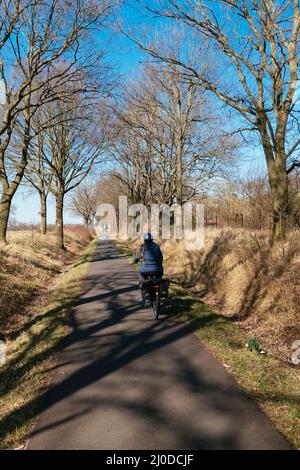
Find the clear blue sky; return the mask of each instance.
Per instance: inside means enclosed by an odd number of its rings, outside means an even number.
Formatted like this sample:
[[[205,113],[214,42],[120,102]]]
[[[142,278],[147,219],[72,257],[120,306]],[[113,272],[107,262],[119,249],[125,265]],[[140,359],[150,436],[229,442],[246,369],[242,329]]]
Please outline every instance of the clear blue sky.
[[[109,53],[108,58],[119,71],[124,82],[136,75],[140,62],[147,59],[147,55],[142,52],[131,42],[119,33],[114,31],[114,24],[116,24],[116,18],[113,19],[111,29],[104,34],[105,41],[110,40]],[[21,222],[32,223],[39,223],[39,202],[37,196],[20,187],[13,201],[14,212],[13,217]],[[145,18],[127,4],[119,9],[117,18],[134,29],[143,27],[150,28],[154,31],[161,31],[161,20]],[[257,149],[247,150],[248,158],[243,159],[237,171],[241,173],[245,173],[249,172],[249,167],[252,171],[261,172],[264,168],[264,164],[260,151]],[[54,223],[55,219],[55,205],[52,197],[50,195],[48,207],[48,219],[49,223]],[[65,220],[66,223],[81,223],[80,219],[75,217],[68,212],[68,197],[66,201]]]

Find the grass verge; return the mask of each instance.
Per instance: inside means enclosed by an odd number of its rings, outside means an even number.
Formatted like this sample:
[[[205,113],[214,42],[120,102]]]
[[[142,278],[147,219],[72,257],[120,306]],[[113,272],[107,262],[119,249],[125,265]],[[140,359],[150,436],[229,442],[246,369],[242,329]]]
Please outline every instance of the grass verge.
[[[55,354],[59,349],[62,341],[68,332],[70,323],[70,316],[76,299],[80,294],[82,287],[82,281],[96,247],[97,242],[95,239],[65,274],[61,275],[54,289],[47,298],[44,308],[40,309],[30,321],[22,326],[19,331],[14,332],[6,341],[8,363],[0,369],[0,449],[15,449],[24,446],[32,428],[37,411],[39,399],[49,384],[50,373],[55,363]]]
[[[185,289],[171,286],[170,295],[175,311],[183,320],[189,322],[194,333],[211,351],[214,355],[235,378],[248,394],[254,399],[280,432],[285,435],[295,448],[300,448],[300,379],[298,370],[269,355],[263,355],[249,349],[245,346],[248,339],[245,331],[235,322],[221,315],[217,314],[205,304]],[[133,252],[125,243],[118,242],[119,247],[125,255],[132,256]]]

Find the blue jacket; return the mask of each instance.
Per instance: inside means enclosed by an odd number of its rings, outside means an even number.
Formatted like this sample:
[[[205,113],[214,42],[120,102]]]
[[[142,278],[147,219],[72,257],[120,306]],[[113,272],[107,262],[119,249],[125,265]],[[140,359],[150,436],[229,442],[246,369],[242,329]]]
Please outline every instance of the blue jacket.
[[[152,240],[143,242],[145,243],[139,247],[133,260],[135,264],[140,261],[141,263],[139,270],[141,272],[154,272],[163,270],[163,266],[162,264],[163,260],[163,256],[160,248],[158,244],[157,244]]]

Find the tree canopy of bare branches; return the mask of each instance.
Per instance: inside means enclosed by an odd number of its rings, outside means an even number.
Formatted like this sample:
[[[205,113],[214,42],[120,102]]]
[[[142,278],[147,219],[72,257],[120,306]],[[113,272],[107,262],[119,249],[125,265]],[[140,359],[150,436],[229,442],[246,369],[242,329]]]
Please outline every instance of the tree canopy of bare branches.
[[[116,135],[111,152],[119,166],[115,173],[123,182],[133,202],[168,204],[176,203],[181,204],[192,198],[201,191],[211,178],[221,175],[224,167],[232,160],[236,146],[236,141],[223,134],[221,120],[214,116],[209,103],[200,89],[191,81],[183,81],[176,65],[171,64],[163,68],[152,65],[144,66],[141,77],[135,82],[131,83],[124,94],[122,103],[116,110]]]
[[[96,215],[98,203],[98,198],[97,185],[95,182],[91,182],[87,181],[82,183],[75,191],[71,199],[70,209],[72,214],[76,216],[80,216],[83,220],[85,225],[88,227],[93,223]]]
[[[32,142],[30,150],[31,160],[29,168],[33,165],[35,174],[39,180],[41,176],[39,163],[41,160],[44,173],[43,175],[48,177],[49,188],[56,200],[56,223],[59,247],[64,249],[63,212],[65,195],[81,184],[85,178],[89,175],[93,168],[103,160],[103,155],[107,147],[109,132],[109,121],[106,108],[100,101],[97,106],[94,101],[88,105],[85,99],[81,103],[80,96],[76,95],[66,103],[61,100],[44,106],[43,115],[38,124],[43,130],[38,134],[38,138]],[[43,126],[43,121],[51,122],[51,126]]]
[[[299,0],[288,0],[277,2],[270,0],[215,0],[158,0],[144,6],[149,11],[158,16],[173,20],[178,24],[197,35],[199,47],[204,50],[202,66],[196,67],[178,57],[165,53],[143,38],[133,38],[143,48],[156,58],[168,63],[175,64],[180,68],[183,76],[187,77],[206,89],[227,106],[236,111],[247,124],[240,126],[246,131],[258,133],[267,166],[273,204],[273,241],[283,238],[288,224],[289,216],[299,204],[300,194],[296,194],[292,205],[289,201],[289,192],[288,175],[300,165],[299,156],[299,109],[295,94],[298,86],[300,15]],[[207,67],[209,59],[215,62]]]
[[[91,0],[49,0],[15,1],[3,0],[1,4],[0,23],[1,27],[0,38],[0,79],[2,92],[0,110],[0,177],[1,189],[0,212],[0,242],[5,242],[9,213],[12,199],[23,177],[28,160],[28,149],[34,134],[31,124],[34,114],[43,104],[52,102],[58,99],[67,99],[70,94],[95,91],[95,76],[90,70],[96,71],[99,51],[88,48],[92,33],[100,29],[113,8],[110,0],[95,2]],[[13,140],[18,140],[18,152],[11,150]]]

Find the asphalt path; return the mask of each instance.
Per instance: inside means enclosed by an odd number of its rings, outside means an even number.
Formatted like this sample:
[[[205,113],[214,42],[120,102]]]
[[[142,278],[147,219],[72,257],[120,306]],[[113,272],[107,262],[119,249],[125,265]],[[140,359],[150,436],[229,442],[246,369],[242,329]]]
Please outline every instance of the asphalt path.
[[[39,415],[27,447],[29,449],[173,449],[289,449],[289,445],[259,408],[238,385],[234,379],[201,343],[192,332],[189,326],[172,315],[172,308],[166,310],[158,322],[152,318],[150,310],[142,308],[137,283],[137,274],[126,258],[111,241],[101,241],[89,268],[83,292],[74,309],[72,330],[59,354],[49,390],[41,402]]]

